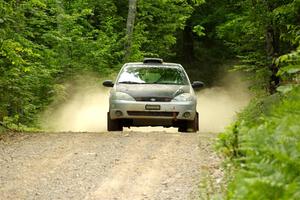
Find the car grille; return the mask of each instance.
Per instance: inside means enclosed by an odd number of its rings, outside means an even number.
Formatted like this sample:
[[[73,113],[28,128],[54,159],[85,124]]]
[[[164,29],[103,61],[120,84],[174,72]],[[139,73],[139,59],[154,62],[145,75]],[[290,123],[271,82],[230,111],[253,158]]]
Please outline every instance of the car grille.
[[[169,102],[173,99],[169,97],[135,97],[135,100],[138,101],[142,101],[157,102]]]
[[[127,111],[128,115],[133,116],[151,116],[155,117],[156,116],[171,117],[177,117],[178,113],[179,112],[155,112],[139,111]]]

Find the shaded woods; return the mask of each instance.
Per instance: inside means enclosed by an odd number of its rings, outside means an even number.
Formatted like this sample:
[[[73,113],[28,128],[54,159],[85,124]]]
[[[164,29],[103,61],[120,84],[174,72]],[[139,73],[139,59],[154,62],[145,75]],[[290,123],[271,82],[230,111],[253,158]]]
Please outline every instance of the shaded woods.
[[[153,1],[143,0],[127,2],[123,1],[105,0],[94,1],[88,0],[81,1],[31,0],[22,1],[12,0],[7,1],[1,0],[0,15],[0,74],[0,120],[2,125],[14,124],[31,126],[36,124],[36,116],[57,97],[64,98],[65,89],[62,84],[67,79],[76,79],[76,74],[92,73],[102,78],[118,70],[124,61],[138,61],[145,57],[161,57],[167,60],[179,62],[185,66],[192,79],[200,79],[211,85],[225,63],[236,63],[235,68],[251,72],[255,76],[256,86],[273,94],[281,79],[277,75],[280,66],[287,60],[275,62],[281,56],[297,49],[299,37],[299,1],[230,1],[212,0],[205,3],[201,0],[195,1],[184,0],[176,1]]]

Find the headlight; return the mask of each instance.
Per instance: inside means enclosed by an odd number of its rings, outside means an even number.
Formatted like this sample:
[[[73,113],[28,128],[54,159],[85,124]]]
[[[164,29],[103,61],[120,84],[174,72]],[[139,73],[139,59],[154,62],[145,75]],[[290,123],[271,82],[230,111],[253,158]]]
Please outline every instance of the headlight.
[[[193,101],[194,99],[194,97],[189,93],[184,93],[182,94],[181,94],[177,96],[172,99],[172,102],[176,102],[189,101]]]
[[[116,92],[112,94],[111,97],[112,100],[122,100],[131,101],[135,101],[135,99],[133,97],[126,93],[120,92]]]

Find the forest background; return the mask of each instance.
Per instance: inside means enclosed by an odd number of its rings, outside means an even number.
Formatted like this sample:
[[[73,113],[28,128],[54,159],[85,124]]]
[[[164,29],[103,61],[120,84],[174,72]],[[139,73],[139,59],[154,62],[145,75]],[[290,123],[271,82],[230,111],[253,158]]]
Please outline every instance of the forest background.
[[[166,60],[183,64],[192,80],[203,80],[209,87],[213,84],[215,77],[225,70],[224,66],[232,66],[231,70],[241,70],[247,73],[247,77],[251,80],[251,89],[256,96],[247,108],[239,114],[238,120],[221,135],[219,141],[219,148],[234,165],[225,198],[236,199],[300,199],[300,148],[299,119],[300,103],[299,79],[300,63],[300,0],[294,0],[133,0],[127,1],[107,0],[0,0],[0,129],[21,131],[39,127],[38,115],[54,101],[63,102],[71,92],[64,83],[71,80],[76,82],[82,74],[92,74],[101,79],[111,76],[117,72],[125,61],[140,61],[145,57],[160,57]]]

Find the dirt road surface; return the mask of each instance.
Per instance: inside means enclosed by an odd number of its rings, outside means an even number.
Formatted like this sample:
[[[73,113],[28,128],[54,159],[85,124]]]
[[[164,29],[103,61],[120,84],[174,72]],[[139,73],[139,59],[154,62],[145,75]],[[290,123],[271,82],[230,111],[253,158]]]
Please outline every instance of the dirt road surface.
[[[190,133],[186,134],[161,132],[124,132],[120,133],[47,133],[19,134],[11,138],[7,137],[0,140],[0,199],[69,199],[130,200],[187,200],[201,199],[201,182],[208,172],[208,169],[212,169],[211,173],[218,170],[219,162],[211,147],[217,134],[201,133]]]

